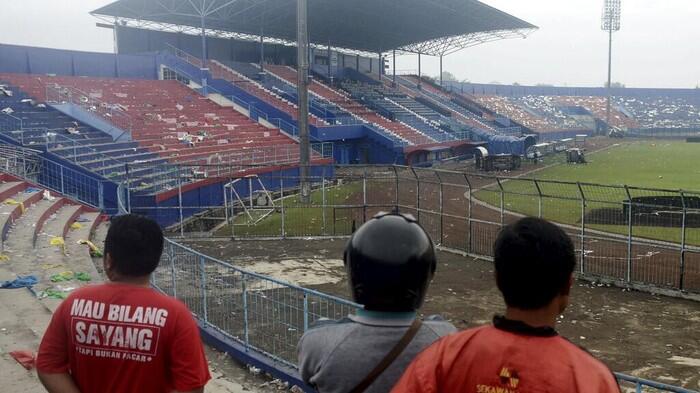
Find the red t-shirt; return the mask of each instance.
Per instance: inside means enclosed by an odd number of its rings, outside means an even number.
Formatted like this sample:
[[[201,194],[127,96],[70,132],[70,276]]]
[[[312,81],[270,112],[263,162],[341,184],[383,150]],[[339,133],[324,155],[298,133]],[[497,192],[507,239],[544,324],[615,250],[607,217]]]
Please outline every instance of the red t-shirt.
[[[42,340],[37,357],[37,370],[43,373],[70,373],[82,393],[99,392],[156,392],[187,391],[203,387],[210,378],[208,367],[196,322],[185,304],[175,299],[161,294],[150,288],[122,284],[111,283],[84,287],[75,291],[58,307]]]
[[[494,323],[505,325],[500,327],[488,326],[472,329],[443,338],[422,352],[412,363],[394,388],[391,393],[529,393],[552,392],[583,393],[620,393],[619,388],[612,372],[601,362],[559,335],[552,328],[548,331],[520,326],[518,322],[495,318]]]

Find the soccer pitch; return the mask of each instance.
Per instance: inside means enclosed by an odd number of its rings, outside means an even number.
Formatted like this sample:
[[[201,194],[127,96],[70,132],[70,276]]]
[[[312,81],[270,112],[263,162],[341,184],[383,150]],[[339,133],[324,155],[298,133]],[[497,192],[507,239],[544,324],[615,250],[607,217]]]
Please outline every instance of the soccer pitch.
[[[587,155],[588,164],[582,165],[567,164],[563,162],[536,172],[527,177],[542,180],[589,183],[608,185],[626,185],[632,187],[645,187],[671,190],[700,191],[700,144],[687,143],[678,141],[644,141],[622,142],[607,149]],[[558,195],[569,199],[543,198],[541,214],[545,218],[565,224],[580,225],[581,219],[581,205],[577,186],[546,183],[540,183],[542,193],[546,195]],[[538,193],[531,182],[521,181],[504,181],[502,186],[506,192],[503,201],[505,210],[530,215],[539,215],[540,211],[538,198],[531,195]],[[632,235],[652,239],[679,242],[681,237],[681,229],[676,227],[642,226],[634,226]],[[624,189],[608,189],[606,195],[595,195],[594,198],[600,198],[611,203],[588,202],[586,208],[589,212],[596,209],[619,208],[627,198]],[[493,206],[500,207],[500,194],[494,191],[499,187],[491,186],[475,193],[476,198]],[[627,225],[606,225],[598,223],[586,226],[593,229],[627,235],[628,229]],[[700,245],[700,230],[689,227],[686,231],[688,244]],[[665,195],[661,192],[654,193],[645,192],[644,195]],[[519,192],[530,195],[517,195]]]
[[[620,185],[625,184],[629,186],[657,188],[676,190],[695,190],[700,191],[700,143],[688,143],[677,141],[636,141],[623,143],[605,150],[587,155],[588,165],[570,165],[563,163],[536,173],[535,178],[566,181],[574,181],[612,185]]]

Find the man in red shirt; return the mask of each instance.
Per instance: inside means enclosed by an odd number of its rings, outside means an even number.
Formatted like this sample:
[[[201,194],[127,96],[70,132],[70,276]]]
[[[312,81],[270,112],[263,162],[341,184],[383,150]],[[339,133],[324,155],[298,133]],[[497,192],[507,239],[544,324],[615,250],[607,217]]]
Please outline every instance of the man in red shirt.
[[[38,377],[50,393],[129,392],[202,392],[210,376],[197,325],[186,305],[151,288],[149,282],[151,274],[157,267],[162,253],[164,239],[159,226],[151,220],[133,215],[125,215],[113,219],[105,241],[104,269],[109,282],[101,285],[88,286],[75,291],[58,307],[40,345],[37,361]]]
[[[538,218],[525,218],[502,229],[494,245],[495,278],[506,304],[506,316],[495,316],[492,325],[475,328],[443,338],[426,349],[413,361],[392,392],[397,393],[509,393],[550,392],[585,393],[620,393],[613,374],[605,365],[580,348],[558,335],[555,329],[556,319],[568,305],[576,257],[571,239],[557,226]]]

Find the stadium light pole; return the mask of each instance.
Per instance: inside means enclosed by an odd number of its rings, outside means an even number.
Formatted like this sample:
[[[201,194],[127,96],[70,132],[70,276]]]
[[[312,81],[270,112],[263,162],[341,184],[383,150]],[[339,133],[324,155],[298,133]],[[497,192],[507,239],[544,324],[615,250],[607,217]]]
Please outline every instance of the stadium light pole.
[[[307,8],[307,0],[297,0],[297,65],[298,73],[297,77],[298,95],[298,118],[299,134],[300,156],[300,171],[301,203],[310,203],[309,164],[310,154],[308,115],[308,72],[309,66],[308,43]]]
[[[611,128],[610,124],[611,118],[611,93],[612,49],[612,33],[620,30],[621,6],[621,0],[604,0],[603,12],[601,24],[602,30],[607,31],[609,35],[608,62],[607,98],[606,109],[606,133],[609,134]]]

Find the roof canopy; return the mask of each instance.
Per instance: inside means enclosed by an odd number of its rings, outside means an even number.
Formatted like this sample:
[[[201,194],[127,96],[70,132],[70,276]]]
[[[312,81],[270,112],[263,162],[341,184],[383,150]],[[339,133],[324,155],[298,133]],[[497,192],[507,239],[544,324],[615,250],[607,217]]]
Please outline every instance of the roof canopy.
[[[336,48],[375,53],[397,50],[432,55],[443,55],[484,42],[513,37],[524,37],[537,27],[529,23],[475,0],[308,0],[308,26],[310,43],[322,46],[330,44]],[[237,36],[263,36],[287,43],[296,42],[296,0],[119,0],[92,12],[93,15],[113,18],[123,21],[138,21],[141,27],[150,27],[154,24],[200,28],[203,18],[206,29]]]

